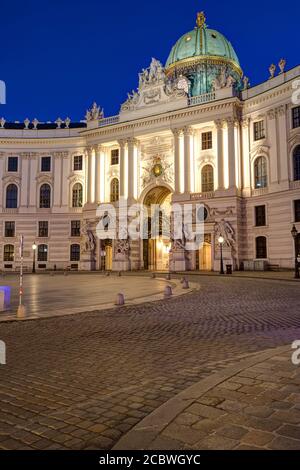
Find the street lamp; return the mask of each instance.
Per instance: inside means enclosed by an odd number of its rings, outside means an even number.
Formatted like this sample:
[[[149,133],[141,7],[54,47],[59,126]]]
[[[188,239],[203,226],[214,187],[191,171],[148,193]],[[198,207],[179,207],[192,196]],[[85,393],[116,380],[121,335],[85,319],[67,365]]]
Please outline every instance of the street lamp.
[[[35,260],[36,262],[36,255],[35,255],[37,247],[36,243],[35,242],[32,244],[33,256],[33,260],[32,273],[36,273]]]
[[[291,231],[291,234],[293,238],[294,242],[295,260],[295,278],[299,279],[298,278],[300,277],[299,274],[298,254],[297,252],[298,248],[297,238],[298,236],[298,232],[294,224],[293,227]]]
[[[220,247],[220,274],[224,274],[223,259],[223,250],[224,238],[221,236],[219,236],[218,240]]]

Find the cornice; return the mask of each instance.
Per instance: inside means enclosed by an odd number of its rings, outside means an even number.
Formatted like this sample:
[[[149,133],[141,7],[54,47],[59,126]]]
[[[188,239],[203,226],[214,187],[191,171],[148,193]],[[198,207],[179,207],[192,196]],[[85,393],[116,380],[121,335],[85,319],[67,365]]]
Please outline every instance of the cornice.
[[[0,137],[0,146],[5,145],[12,145],[10,144],[19,145],[30,145],[34,146],[47,145],[54,145],[54,144],[58,145],[67,144],[69,145],[76,142],[78,146],[79,145],[84,145],[84,139],[82,136],[62,138],[53,137],[53,139],[49,138],[45,139],[39,138],[34,138],[30,139],[26,138],[23,139],[17,136],[18,137]]]

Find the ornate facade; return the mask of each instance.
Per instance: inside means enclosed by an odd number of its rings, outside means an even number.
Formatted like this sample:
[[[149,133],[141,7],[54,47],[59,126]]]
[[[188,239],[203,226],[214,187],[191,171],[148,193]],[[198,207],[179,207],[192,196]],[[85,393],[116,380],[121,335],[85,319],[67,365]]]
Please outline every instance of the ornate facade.
[[[289,269],[294,265],[295,249],[291,233],[293,224],[300,232],[300,105],[292,100],[296,82],[300,79],[300,66],[285,72],[285,60],[280,61],[278,75],[274,64],[270,68],[270,78],[261,84],[250,88],[248,77],[244,77],[237,57],[231,44],[219,33],[206,27],[203,13],[197,15],[197,27],[181,37],[172,50],[164,68],[157,59],[152,59],[150,66],[139,74],[137,90],[133,90],[121,106],[119,115],[106,118],[95,102],[80,124],[58,118],[52,125],[26,119],[23,123],[8,123],[2,117],[0,126],[0,268],[11,272],[20,267],[19,236],[24,235],[24,265],[30,271],[32,260],[32,243],[37,245],[37,269],[127,270],[131,269],[180,270],[218,270],[220,261],[219,235],[225,239],[223,250],[225,263],[232,264],[234,269],[266,269],[270,264]],[[121,196],[130,203],[158,204],[198,202],[204,204],[205,234],[200,250],[186,251],[184,242],[168,240],[159,237],[155,240],[99,240],[96,235],[98,203],[112,202],[117,207]]]

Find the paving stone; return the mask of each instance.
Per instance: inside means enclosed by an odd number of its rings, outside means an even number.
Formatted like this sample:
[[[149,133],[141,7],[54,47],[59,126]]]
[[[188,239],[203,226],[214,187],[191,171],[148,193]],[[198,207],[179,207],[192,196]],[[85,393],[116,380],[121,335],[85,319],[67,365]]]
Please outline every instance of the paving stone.
[[[203,405],[199,403],[195,403],[188,407],[186,411],[193,414],[197,416],[201,416],[207,418],[214,419],[219,417],[223,415],[224,411],[221,410],[210,406]]]
[[[163,430],[162,435],[163,437],[167,437],[173,439],[192,445],[201,440],[201,438],[205,437],[205,434],[197,429],[186,426],[180,425],[176,423],[172,423]]]
[[[279,434],[288,437],[300,440],[300,428],[299,426],[291,425],[285,425],[281,427],[277,430],[278,435]]]
[[[230,439],[226,437],[216,436],[218,435],[212,435],[214,436],[209,436],[203,439],[199,442],[197,444],[197,448],[206,450],[206,449],[215,450],[228,450],[232,449],[237,446],[239,442],[236,440]]]
[[[291,439],[284,437],[276,437],[268,446],[269,449],[276,450],[300,450],[300,440]]]
[[[253,445],[252,444],[256,446],[264,446],[268,443],[274,439],[274,435],[271,433],[257,430],[250,431],[241,438],[241,442]]]
[[[239,440],[246,434],[248,433],[248,429],[244,428],[240,426],[232,425],[229,424],[216,429],[216,434],[227,437],[232,439]]]
[[[256,405],[254,406],[249,406],[244,409],[244,411],[247,415],[248,414],[258,417],[265,418],[269,417],[272,413],[273,412],[271,408],[266,406],[260,406]],[[273,415],[274,418],[277,418],[275,417],[277,416]]]

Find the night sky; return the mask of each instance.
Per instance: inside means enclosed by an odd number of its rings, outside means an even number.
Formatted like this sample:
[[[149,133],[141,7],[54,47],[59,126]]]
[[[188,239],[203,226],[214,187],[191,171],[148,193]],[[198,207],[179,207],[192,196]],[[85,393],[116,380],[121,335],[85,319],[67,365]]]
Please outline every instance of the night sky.
[[[83,119],[87,108],[95,100],[103,107],[106,116],[118,114],[120,104],[126,100],[127,92],[137,87],[137,72],[149,65],[152,56],[165,63],[172,46],[180,36],[194,28],[197,11],[205,10],[208,26],[221,32],[230,40],[236,51],[245,74],[250,77],[251,84],[256,84],[268,78],[268,68],[271,62],[277,63],[281,57],[287,58],[287,69],[300,64],[299,32],[300,2],[292,1],[278,4],[265,0],[250,0],[252,2],[215,0],[152,0],[147,2],[139,0],[115,1],[89,0],[80,1],[76,0],[0,0],[0,24],[1,38],[0,61],[0,79],[7,83],[7,105],[0,105],[0,115],[11,121],[36,118],[40,121],[54,120],[59,116],[63,119],[69,116],[73,121]]]

